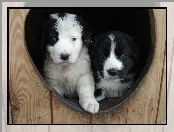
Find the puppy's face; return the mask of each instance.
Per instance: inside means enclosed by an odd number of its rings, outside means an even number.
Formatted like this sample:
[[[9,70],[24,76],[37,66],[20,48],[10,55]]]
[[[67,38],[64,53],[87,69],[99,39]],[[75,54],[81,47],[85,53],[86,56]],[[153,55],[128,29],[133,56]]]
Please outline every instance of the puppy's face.
[[[74,14],[70,14],[64,13],[66,14],[51,14],[48,19],[44,24],[43,31],[43,45],[46,49],[55,63],[72,63],[76,62],[80,52],[83,45],[83,41],[82,37],[84,32],[84,27],[81,22],[79,18],[75,15]]]
[[[120,32],[110,32],[108,33],[103,35],[99,37],[95,40],[94,45],[95,49],[93,55],[94,61],[93,61],[96,68],[99,73],[103,78],[108,79],[113,79],[117,80],[124,79],[129,71],[134,65],[134,57],[136,53],[135,52],[133,49],[133,44],[130,36],[127,35]]]

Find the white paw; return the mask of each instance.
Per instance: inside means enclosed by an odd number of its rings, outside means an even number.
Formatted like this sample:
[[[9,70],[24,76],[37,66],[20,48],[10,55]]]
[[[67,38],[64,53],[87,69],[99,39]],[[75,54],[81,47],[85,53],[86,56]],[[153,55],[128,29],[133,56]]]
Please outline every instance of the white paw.
[[[106,94],[103,90],[101,94],[102,95],[97,96],[96,99],[98,101],[100,101],[104,99],[105,98],[105,94]]]
[[[96,101],[100,101],[104,99],[105,97],[105,95],[101,95],[97,97],[96,96]]]
[[[95,99],[91,98],[86,98],[82,100],[79,100],[79,102],[81,106],[84,110],[89,112],[93,114],[97,113],[99,109],[99,104]]]

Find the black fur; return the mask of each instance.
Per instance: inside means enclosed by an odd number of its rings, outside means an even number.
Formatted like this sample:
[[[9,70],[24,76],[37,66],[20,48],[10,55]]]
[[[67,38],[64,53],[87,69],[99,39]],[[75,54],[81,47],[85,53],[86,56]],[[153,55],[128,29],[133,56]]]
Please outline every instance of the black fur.
[[[138,59],[139,49],[133,38],[130,36],[121,32],[122,31],[112,31],[105,33],[98,36],[94,38],[93,44],[90,46],[89,51],[92,67],[94,74],[95,82],[98,83],[100,82],[101,78],[104,78],[103,69],[105,61],[108,57],[110,55],[111,41],[109,37],[107,37],[111,34],[115,35],[114,36],[114,40],[112,41],[116,42],[115,53],[115,54],[120,61],[124,64],[124,66],[123,70],[119,70],[118,72],[119,76],[120,79],[124,79],[120,82],[123,83],[130,81],[135,81],[136,78],[139,70],[138,67]],[[128,75],[130,74],[134,75],[134,76],[130,78]],[[97,92],[98,94],[98,89]]]
[[[50,16],[50,14],[45,13],[44,16],[43,20],[40,26],[37,31],[36,36],[36,40],[37,42],[40,46],[43,51],[45,51],[46,47],[47,47],[48,43],[52,45],[53,45],[59,40],[58,35],[59,35],[57,31],[56,33],[55,26],[53,25],[55,25],[57,21],[56,19],[52,19]],[[91,42],[91,30],[86,22],[83,21],[82,18],[76,15],[76,20],[83,29],[82,32],[82,39],[85,45],[88,47]],[[63,17],[66,17],[66,13],[58,13],[58,17],[61,17],[63,20]]]
[[[81,25],[83,29],[82,34],[82,39],[86,46],[90,46],[89,45],[91,42],[92,37],[91,39],[92,36],[92,32],[88,24],[84,21],[83,20],[81,17],[77,16],[76,17],[76,21],[78,21],[80,25]]]
[[[46,49],[46,47],[48,43],[52,45],[54,45],[55,41],[54,43],[54,38],[55,36],[57,42],[58,40],[58,32],[56,32],[55,27],[54,25],[56,24],[56,20],[55,19],[51,19],[50,15],[49,14],[45,14],[43,20],[40,25],[40,26],[37,31],[36,34],[36,40],[42,50],[45,51]]]

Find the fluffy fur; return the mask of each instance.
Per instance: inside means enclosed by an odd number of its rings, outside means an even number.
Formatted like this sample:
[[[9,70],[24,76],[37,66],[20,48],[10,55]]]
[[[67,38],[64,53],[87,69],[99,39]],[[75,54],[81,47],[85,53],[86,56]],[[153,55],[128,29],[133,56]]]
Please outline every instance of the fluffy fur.
[[[92,68],[94,72],[94,74],[96,85],[96,89],[100,89],[101,90],[101,94],[95,99],[99,101],[105,98],[105,96],[110,97],[119,97],[123,95],[123,91],[127,89],[128,88],[130,88],[134,81],[136,73],[136,64],[138,57],[138,52],[139,50],[134,41],[132,37],[119,31],[113,31],[100,35],[94,39],[94,43],[92,48],[90,48],[90,53],[92,64]]]
[[[88,53],[87,47],[91,41],[91,32],[89,28],[85,22],[79,17],[77,15],[65,13],[66,14],[52,14],[46,17],[42,25],[38,34],[38,42],[44,51],[46,55],[44,62],[44,76],[49,85],[55,89],[61,96],[68,98],[73,98],[77,96],[79,97],[79,102],[82,108],[87,111],[91,113],[97,113],[99,109],[99,105],[94,96],[94,91],[95,87],[94,80],[91,69],[90,59]]]

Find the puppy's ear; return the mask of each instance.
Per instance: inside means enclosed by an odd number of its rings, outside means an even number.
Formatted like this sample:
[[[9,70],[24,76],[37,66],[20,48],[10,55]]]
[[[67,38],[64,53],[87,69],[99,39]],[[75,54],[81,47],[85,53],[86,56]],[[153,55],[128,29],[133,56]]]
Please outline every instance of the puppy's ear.
[[[131,45],[131,49],[133,53],[132,54],[134,60],[137,61],[138,61],[139,52],[140,50],[134,38],[129,36],[129,38]]]
[[[76,19],[82,27],[83,31],[82,29],[82,39],[85,44],[87,47],[91,44],[92,38],[92,32],[89,26],[86,22],[84,22],[82,18],[77,16]]]
[[[90,54],[92,57],[93,58],[95,56],[96,52],[96,50],[99,50],[97,49],[98,45],[102,45],[102,44],[104,41],[104,34],[99,34],[98,36],[94,36],[91,40],[91,42],[88,48],[90,52]]]
[[[36,41],[38,45],[39,45],[42,50],[44,50],[44,35],[45,27],[47,23],[50,19],[50,15],[48,13],[44,13],[43,16],[43,18],[39,26],[36,31]]]

